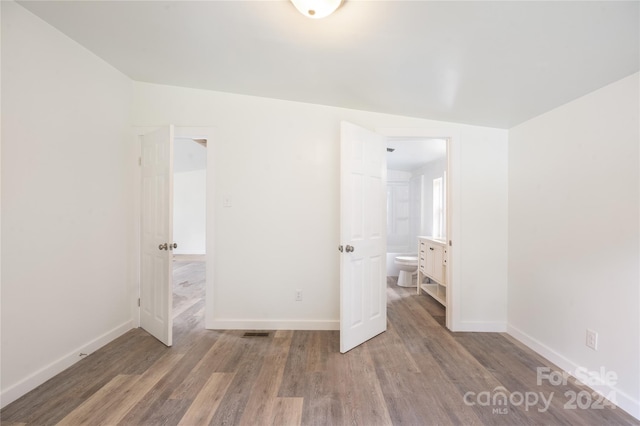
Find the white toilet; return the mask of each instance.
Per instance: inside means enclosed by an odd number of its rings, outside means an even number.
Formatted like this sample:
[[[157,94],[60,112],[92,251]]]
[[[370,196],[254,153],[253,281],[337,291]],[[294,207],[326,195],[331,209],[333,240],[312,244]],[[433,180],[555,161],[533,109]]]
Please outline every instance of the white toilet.
[[[418,262],[418,255],[409,255],[407,256],[399,256],[395,257],[394,263],[400,270],[397,285],[403,287],[416,287],[417,278]],[[414,276],[416,278],[414,281]]]

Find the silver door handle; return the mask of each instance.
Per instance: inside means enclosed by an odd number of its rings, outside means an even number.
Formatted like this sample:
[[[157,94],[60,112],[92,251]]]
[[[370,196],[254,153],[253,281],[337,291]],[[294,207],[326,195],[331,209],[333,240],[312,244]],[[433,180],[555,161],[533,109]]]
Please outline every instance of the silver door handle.
[[[166,243],[162,244],[160,244],[158,248],[160,249],[158,250],[168,250],[168,244]]]
[[[177,245],[178,244],[174,242],[173,244],[169,245],[169,250],[172,250],[178,247]]]
[[[354,251],[355,250],[353,246],[348,245],[345,247],[345,251],[349,253]]]
[[[343,252],[343,250],[344,250],[342,245],[339,245],[338,248],[339,252]]]

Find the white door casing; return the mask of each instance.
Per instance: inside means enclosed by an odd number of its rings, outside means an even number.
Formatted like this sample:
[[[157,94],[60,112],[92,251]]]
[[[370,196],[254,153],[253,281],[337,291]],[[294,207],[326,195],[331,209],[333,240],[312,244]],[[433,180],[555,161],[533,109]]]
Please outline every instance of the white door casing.
[[[140,299],[140,326],[167,346],[172,346],[172,255],[173,233],[172,229],[173,199],[173,146],[174,130],[172,125],[141,136],[141,238]]]
[[[340,351],[344,353],[386,330],[386,157],[386,138],[368,130],[347,122],[341,122],[341,162],[340,243],[344,251],[340,253]]]

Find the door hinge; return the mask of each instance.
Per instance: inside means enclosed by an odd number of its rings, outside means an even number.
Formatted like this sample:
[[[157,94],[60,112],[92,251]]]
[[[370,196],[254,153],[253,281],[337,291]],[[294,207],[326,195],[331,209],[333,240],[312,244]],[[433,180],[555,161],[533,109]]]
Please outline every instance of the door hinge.
[[[138,306],[139,308],[141,304],[141,301],[139,297],[137,302]]]
[[[452,240],[449,240],[449,246],[452,246]]]
[[[142,163],[141,158],[140,156],[138,159],[138,163],[140,167]]]

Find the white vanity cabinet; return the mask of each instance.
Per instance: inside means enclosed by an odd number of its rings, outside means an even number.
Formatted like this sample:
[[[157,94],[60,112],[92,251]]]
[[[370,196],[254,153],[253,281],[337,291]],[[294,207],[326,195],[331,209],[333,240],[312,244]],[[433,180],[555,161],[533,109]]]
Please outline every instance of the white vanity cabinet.
[[[419,237],[418,267],[418,283],[417,292],[424,291],[440,303],[446,307],[447,305],[447,246],[445,241],[428,237]]]

